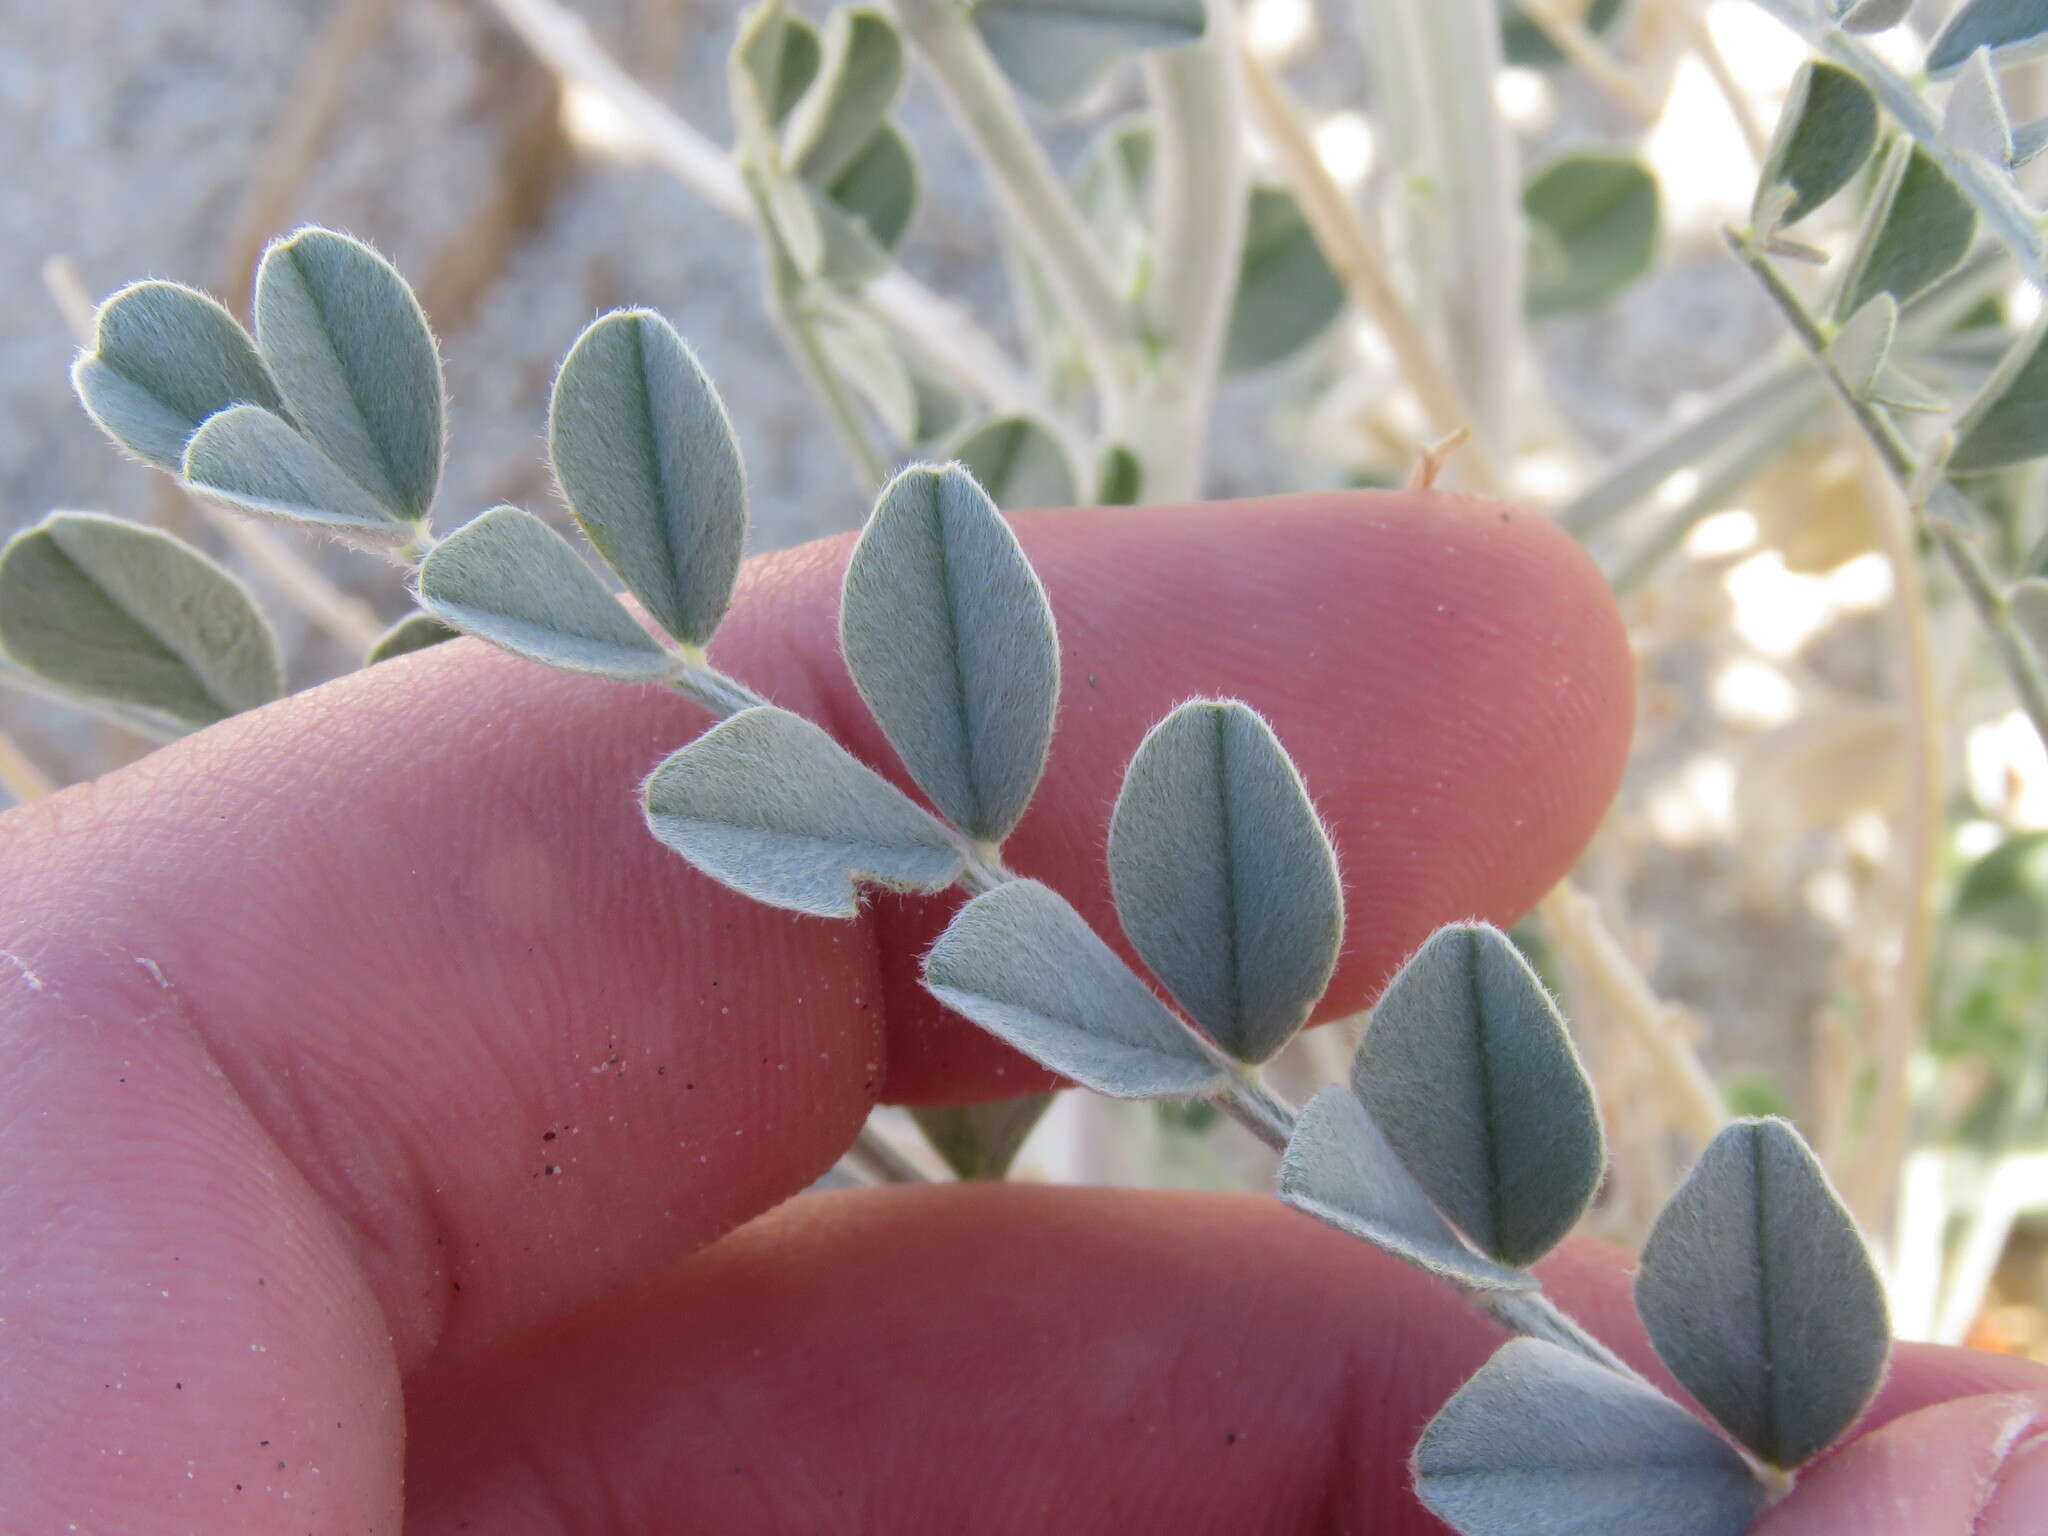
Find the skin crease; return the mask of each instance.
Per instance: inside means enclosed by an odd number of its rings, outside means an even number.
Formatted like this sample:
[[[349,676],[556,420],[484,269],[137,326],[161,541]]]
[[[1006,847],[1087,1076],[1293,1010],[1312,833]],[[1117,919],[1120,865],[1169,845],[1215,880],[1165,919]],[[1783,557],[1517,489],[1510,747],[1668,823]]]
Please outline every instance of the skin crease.
[[[832,1163],[876,1098],[955,1101],[1027,1090],[1044,1076],[924,999],[914,969],[950,905],[879,899],[852,925],[770,912],[711,884],[646,837],[631,786],[706,721],[670,695],[563,677],[462,641],[374,668],[192,738],[0,822],[0,1411],[0,1531],[219,1532],[1401,1531],[1430,1529],[1402,1470],[1417,1428],[1499,1338],[1438,1286],[1262,1198],[967,1187],[790,1198]],[[1019,519],[1062,626],[1063,712],[1043,790],[1006,854],[1116,937],[1100,852],[1119,769],[1151,722],[1194,693],[1241,696],[1273,720],[1330,822],[1345,874],[1351,937],[1325,1012],[1355,1010],[1434,925],[1467,916],[1512,920],[1568,866],[1612,796],[1630,738],[1632,671],[1617,616],[1588,561],[1543,519],[1492,503],[1399,492]],[[1978,1393],[2048,1393],[2041,1372],[1982,1356],[1904,1350],[1872,1420],[1921,1411],[1909,1449],[1872,1435],[1771,1516],[1784,1531],[1970,1530],[1912,1505],[1929,1488],[2033,1499],[2010,1400],[1987,1417]],[[832,646],[841,539],[752,562],[714,658],[893,773]],[[1549,1275],[1559,1297],[1647,1367],[1614,1256],[1571,1247]],[[1877,1499],[1838,1525],[1827,1500]],[[1891,1475],[1909,1454],[1949,1477]]]

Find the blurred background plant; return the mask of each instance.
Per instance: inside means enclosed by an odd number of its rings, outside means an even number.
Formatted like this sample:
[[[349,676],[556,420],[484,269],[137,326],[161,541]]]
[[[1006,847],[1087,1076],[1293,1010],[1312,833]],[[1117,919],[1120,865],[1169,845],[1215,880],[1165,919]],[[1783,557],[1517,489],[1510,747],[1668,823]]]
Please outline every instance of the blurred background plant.
[[[179,0],[148,8],[9,4],[4,113],[20,154],[4,218],[2,516],[24,526],[52,506],[89,506],[176,531],[245,576],[280,630],[293,688],[351,668],[404,605],[388,566],[236,519],[108,451],[60,381],[107,289],[143,270],[205,284],[240,312],[264,240],[309,219],[371,239],[413,277],[446,351],[456,424],[443,504],[550,503],[539,433],[553,361],[593,311],[630,302],[665,311],[719,380],[751,463],[755,536],[768,548],[855,525],[882,479],[907,457],[960,456],[1007,508],[1396,484],[1453,432],[1440,481],[1551,510],[1614,578],[1641,663],[1641,729],[1628,785],[1585,861],[1516,937],[1566,998],[1615,1137],[1595,1229],[1631,1245],[1726,1113],[1786,1112],[1804,1127],[1883,1253],[1901,1332],[2048,1355],[2048,755],[2026,705],[2042,706],[2035,578],[2048,568],[2048,385],[2036,377],[2044,245],[2031,204],[2048,80],[2031,60],[2048,5],[1811,0],[1140,0],[731,9],[660,0]],[[1027,1132],[1017,1176],[1210,1186],[1263,1182],[1271,1159],[1206,1107],[1125,1105],[1069,1093],[1036,1125],[1024,1106],[974,1114],[881,1112],[863,1155],[873,1176],[994,1170]],[[2,665],[0,786],[24,800],[147,751],[149,736],[53,702],[24,666]],[[1304,1036],[1275,1074],[1297,1097],[1341,1075],[1361,1020]]]

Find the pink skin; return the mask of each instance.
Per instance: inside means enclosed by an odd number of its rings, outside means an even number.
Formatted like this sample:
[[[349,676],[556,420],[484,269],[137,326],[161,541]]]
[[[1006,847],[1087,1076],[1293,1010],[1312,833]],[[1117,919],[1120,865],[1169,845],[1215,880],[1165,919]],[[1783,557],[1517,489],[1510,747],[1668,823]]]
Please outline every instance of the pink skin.
[[[800,1198],[880,1098],[941,1102],[1025,1091],[1045,1076],[923,999],[914,968],[948,904],[879,900],[853,925],[789,917],[725,893],[646,837],[631,787],[704,719],[672,696],[558,676],[461,641],[313,691],[0,820],[0,1360],[0,1531],[426,1533],[1430,1530],[1403,1471],[1417,1428],[1498,1338],[1441,1288],[1264,1199],[968,1187]],[[1116,774],[1148,724],[1191,693],[1239,695],[1273,719],[1334,827],[1354,935],[1326,1012],[1362,1006],[1401,955],[1445,919],[1513,919],[1568,866],[1612,796],[1631,732],[1632,669],[1616,614],[1585,558],[1541,519],[1490,503],[1399,493],[1022,519],[1063,626],[1064,710],[1043,792],[1008,853],[1115,935],[1099,856]],[[1824,1463],[1771,1518],[1779,1532],[2032,1531],[2048,1494],[2028,1413],[2048,1409],[2048,1376],[1992,1357],[1906,1349],[1869,1424],[1912,1413]],[[841,539],[754,562],[715,655],[728,669],[894,770],[831,645]],[[1646,1365],[1613,1256],[1575,1247],[1550,1266],[1559,1296]]]

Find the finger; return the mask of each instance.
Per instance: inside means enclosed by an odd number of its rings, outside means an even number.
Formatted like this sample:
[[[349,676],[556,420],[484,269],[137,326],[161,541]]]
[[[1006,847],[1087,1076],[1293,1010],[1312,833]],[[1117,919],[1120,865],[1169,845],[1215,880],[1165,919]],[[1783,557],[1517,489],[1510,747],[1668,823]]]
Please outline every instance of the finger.
[[[1413,1501],[1406,1461],[1424,1424],[1504,1337],[1444,1285],[1263,1198],[958,1186],[803,1198],[646,1286],[560,1328],[434,1374],[417,1385],[410,1426],[409,1478],[419,1536],[469,1529],[547,1536],[659,1528],[685,1510],[690,1528],[760,1533],[880,1529],[899,1534],[1176,1531],[1185,1533],[1440,1532]],[[1553,1294],[1588,1323],[1612,1322],[1626,1306],[1627,1277],[1609,1252],[1579,1244],[1545,1269]],[[1942,1392],[1946,1352],[1907,1352],[1893,1372],[1907,1391]],[[1614,1329],[1612,1340],[1638,1363],[1655,1369],[1637,1334]],[[2007,1368],[2040,1387],[2048,1372]]]
[[[274,1233],[306,1232],[319,1264],[367,1288],[405,1371],[589,1304],[804,1187],[846,1144],[878,1093],[1000,1090],[1003,1061],[912,1006],[885,1017],[910,924],[891,915],[849,925],[793,918],[732,896],[650,841],[631,787],[704,720],[674,697],[566,677],[461,642],[371,670],[174,745],[130,769],[4,820],[0,976],[27,1025],[0,1046],[0,1147],[24,1179],[59,1200],[80,1144],[117,1167],[162,1166],[177,1188],[122,1184],[123,1206],[79,1249],[86,1307],[203,1237],[214,1282],[182,1299],[186,1345],[200,1357],[279,1303],[257,1293]],[[1299,754],[1337,830],[1360,933],[1337,992],[1355,1001],[1406,945],[1443,918],[1511,915],[1567,865],[1612,791],[1629,728],[1628,664],[1617,621],[1590,563],[1547,523],[1491,504],[1436,497],[1343,497],[1027,519],[1025,534],[1064,629],[1065,705],[1046,788],[1017,856],[1101,915],[1100,832],[1119,763],[1163,707],[1192,692],[1239,693],[1268,711]],[[832,643],[831,605],[846,544],[837,540],[755,563],[718,655],[735,672],[888,761],[859,715]],[[11,1387],[64,1403],[74,1371],[57,1321],[30,1309],[46,1348]],[[209,1190],[247,1187],[248,1211],[206,1225]],[[0,1219],[41,1219],[43,1207],[0,1186]],[[191,1228],[162,1232],[154,1214],[182,1198]],[[240,1391],[284,1389],[245,1358]],[[218,1130],[226,1104],[246,1121],[247,1144]],[[139,1061],[149,1096],[111,1091]]]

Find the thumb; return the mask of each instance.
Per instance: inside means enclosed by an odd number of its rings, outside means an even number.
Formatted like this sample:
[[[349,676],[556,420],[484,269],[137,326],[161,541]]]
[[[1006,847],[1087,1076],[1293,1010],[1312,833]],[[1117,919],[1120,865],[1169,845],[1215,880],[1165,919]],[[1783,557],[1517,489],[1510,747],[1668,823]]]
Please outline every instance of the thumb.
[[[2048,1393],[2016,1393],[1961,1398],[1910,1413],[1849,1444],[1802,1477],[1794,1492],[1755,1526],[1754,1536],[2036,1536],[2048,1528]]]

